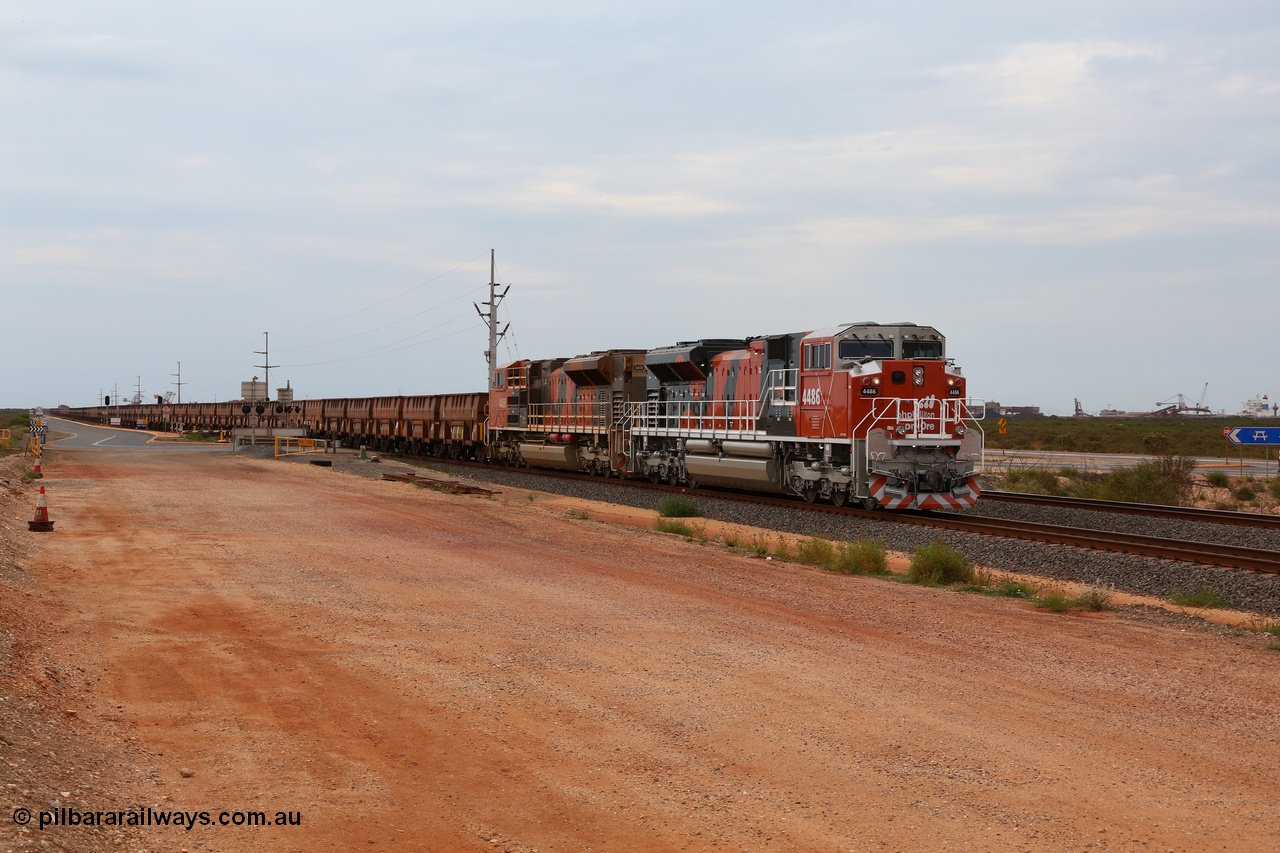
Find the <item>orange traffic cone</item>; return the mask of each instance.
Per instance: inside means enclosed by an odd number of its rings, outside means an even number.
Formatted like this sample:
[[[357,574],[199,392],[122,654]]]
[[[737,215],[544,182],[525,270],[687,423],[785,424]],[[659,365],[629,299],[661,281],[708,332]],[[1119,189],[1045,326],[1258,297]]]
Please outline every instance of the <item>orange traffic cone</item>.
[[[42,478],[41,461],[41,457],[36,455],[35,459],[34,468],[33,474],[36,479]]]
[[[46,500],[45,488],[42,484],[39,488],[34,520],[28,522],[30,531],[43,532],[48,532],[53,530],[54,522],[50,520]]]

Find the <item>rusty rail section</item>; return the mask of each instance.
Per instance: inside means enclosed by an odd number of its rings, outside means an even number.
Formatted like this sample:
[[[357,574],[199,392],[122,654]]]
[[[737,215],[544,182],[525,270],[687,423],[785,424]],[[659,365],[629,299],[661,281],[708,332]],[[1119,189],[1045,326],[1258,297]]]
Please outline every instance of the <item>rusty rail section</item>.
[[[1032,505],[1089,510],[1242,526],[1280,529],[1280,516],[1224,510],[1179,507],[1057,496],[987,490],[981,492],[981,501],[989,500]]]
[[[498,493],[496,490],[460,483],[456,481],[425,477],[412,473],[399,474],[395,473],[383,473],[383,480],[411,483],[423,487],[452,494],[468,494],[491,495]]]

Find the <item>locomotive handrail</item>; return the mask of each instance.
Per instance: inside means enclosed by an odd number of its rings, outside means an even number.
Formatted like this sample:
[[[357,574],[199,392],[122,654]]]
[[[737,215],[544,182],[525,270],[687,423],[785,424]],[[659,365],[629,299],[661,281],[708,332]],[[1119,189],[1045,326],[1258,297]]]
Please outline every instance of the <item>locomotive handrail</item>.
[[[714,400],[686,400],[650,401],[632,403],[632,417],[636,430],[652,430],[675,435],[691,435],[695,433],[757,433],[760,408],[759,400],[718,399]]]
[[[540,403],[528,405],[527,421],[529,429],[540,429],[546,431],[560,431],[599,432],[605,430],[612,425],[608,402],[589,401],[562,403]]]
[[[787,369],[773,369],[769,371],[759,399],[762,411],[769,405],[775,404],[786,406],[794,406],[797,401],[798,377],[799,368],[789,368]],[[774,400],[778,392],[782,392],[782,398]]]
[[[980,404],[985,415],[985,401],[931,397],[922,398],[880,398],[872,400],[871,408],[855,428],[855,434],[864,435],[871,429],[882,424],[887,425],[896,440],[951,440],[956,426],[973,418],[969,407],[969,403]],[[907,429],[901,433],[897,430],[904,425]]]

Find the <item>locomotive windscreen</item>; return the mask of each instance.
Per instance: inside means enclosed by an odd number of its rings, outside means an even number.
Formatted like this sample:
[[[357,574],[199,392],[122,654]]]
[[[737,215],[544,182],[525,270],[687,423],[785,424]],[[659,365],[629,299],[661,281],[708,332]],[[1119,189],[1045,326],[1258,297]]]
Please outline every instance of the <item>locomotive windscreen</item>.
[[[903,345],[902,359],[937,359],[943,357],[943,345],[941,341],[917,340],[904,340]]]
[[[888,359],[893,358],[893,341],[880,339],[860,339],[855,338],[839,340],[838,355],[840,359],[861,359],[865,358]]]

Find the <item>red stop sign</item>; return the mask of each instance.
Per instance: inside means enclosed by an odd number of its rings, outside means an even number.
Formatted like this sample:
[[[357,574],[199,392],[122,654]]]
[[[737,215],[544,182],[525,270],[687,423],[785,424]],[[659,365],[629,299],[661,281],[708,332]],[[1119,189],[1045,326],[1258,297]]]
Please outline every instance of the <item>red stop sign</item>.
[[[1228,426],[1224,426],[1223,431],[1224,436],[1225,436],[1229,437],[1231,429],[1232,428]]]

